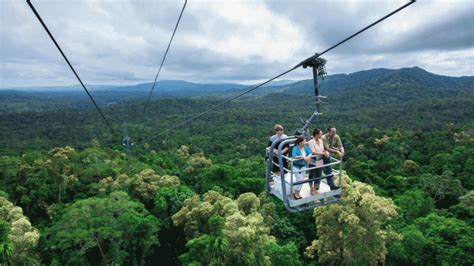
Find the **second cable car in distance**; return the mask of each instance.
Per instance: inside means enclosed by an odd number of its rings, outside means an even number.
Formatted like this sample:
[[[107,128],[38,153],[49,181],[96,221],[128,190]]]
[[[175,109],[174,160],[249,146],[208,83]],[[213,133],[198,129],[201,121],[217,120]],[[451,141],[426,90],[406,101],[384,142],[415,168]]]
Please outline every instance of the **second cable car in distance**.
[[[316,55],[302,62],[303,68],[311,67],[313,74],[314,91],[316,104],[316,111],[303,123],[303,127],[296,130],[294,135],[274,141],[267,149],[266,164],[266,192],[273,195],[282,200],[287,210],[291,212],[298,212],[332,203],[338,202],[341,196],[342,192],[341,182],[342,178],[342,161],[331,156],[329,162],[319,166],[313,166],[303,169],[299,169],[292,164],[296,160],[284,154],[283,151],[285,147],[294,148],[296,139],[300,136],[304,136],[308,140],[310,139],[309,128],[313,121],[320,115],[320,104],[325,97],[319,95],[319,91],[318,78],[326,74],[325,67],[326,59],[320,58]],[[329,173],[315,178],[308,178],[309,171],[313,170],[323,168],[331,169],[331,171],[321,171]],[[310,192],[309,182],[321,180],[319,187],[319,194],[311,195]],[[325,179],[337,177],[337,189],[331,189]],[[297,199],[292,196],[294,186],[302,185],[300,193],[302,197]],[[295,181],[295,173],[305,172],[303,181]],[[320,159],[317,155],[312,155],[315,159]],[[278,162],[273,162],[276,156]],[[272,171],[275,167],[278,171]]]

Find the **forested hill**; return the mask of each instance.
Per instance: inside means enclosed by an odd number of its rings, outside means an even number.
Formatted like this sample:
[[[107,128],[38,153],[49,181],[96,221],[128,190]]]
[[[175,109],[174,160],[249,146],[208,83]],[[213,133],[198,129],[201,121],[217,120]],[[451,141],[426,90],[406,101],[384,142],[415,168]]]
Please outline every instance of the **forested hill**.
[[[321,104],[324,115],[318,119],[318,126],[323,128],[329,125],[336,125],[342,129],[349,128],[365,129],[376,128],[420,130],[434,131],[451,123],[457,127],[464,127],[474,122],[474,91],[472,83],[473,77],[458,78],[438,76],[415,67],[396,70],[378,69],[359,72],[348,75],[327,76],[321,86],[321,94],[329,97]],[[85,145],[93,138],[108,134],[101,119],[83,91],[65,93],[55,93],[41,92],[37,94],[26,92],[5,93],[0,99],[0,107],[9,113],[0,116],[0,122],[3,129],[0,133],[0,151],[17,152],[35,147],[48,148],[64,145],[79,147]],[[264,138],[274,123],[284,123],[290,131],[300,126],[299,119],[308,117],[315,109],[312,82],[308,80],[281,86],[262,88],[233,103],[228,104],[193,123],[184,126],[173,133],[183,141],[189,138],[189,134],[207,138],[215,137],[224,141],[227,137],[219,132],[233,126],[251,127],[248,133],[240,136]],[[142,110],[144,97],[139,97],[132,101],[123,101],[128,93],[110,94],[106,90],[92,92],[104,108],[104,112],[113,122],[118,131],[122,133],[121,122],[126,120],[135,139],[146,138],[165,130],[179,121],[222,101],[221,96],[236,95],[235,90],[215,97],[185,98],[177,97],[167,98],[153,97],[144,120],[139,120],[139,115]],[[397,85],[396,78],[387,83],[390,77],[404,76],[406,81],[416,75],[449,80],[443,83],[459,85],[451,88],[430,87],[428,83],[412,82],[414,86],[404,85]],[[345,87],[331,87],[331,80],[346,80]],[[214,121],[214,128],[219,130],[209,133],[207,121]],[[355,86],[355,84],[373,84],[377,80],[384,80],[384,84],[365,86]],[[107,106],[103,105],[108,100],[115,102]],[[120,144],[107,136],[113,145]],[[173,146],[180,146],[178,141]],[[178,83],[183,86],[188,83]]]
[[[372,119],[364,120],[366,126],[381,127],[405,127],[418,128],[426,130],[440,125],[439,121],[458,123],[461,117],[462,123],[472,120],[474,91],[474,76],[464,77],[451,77],[436,75],[417,67],[394,70],[386,69],[376,69],[358,72],[347,75],[335,75],[326,77],[320,84],[320,94],[328,97],[322,105],[327,114],[337,114],[341,116],[350,116],[357,121],[361,115]],[[277,98],[295,98],[302,104],[310,104],[313,99],[312,80],[306,80],[289,85],[278,90],[281,95],[273,94],[262,97]],[[419,123],[423,121],[427,122],[431,119],[431,126],[426,123]],[[345,120],[336,119],[341,122]]]
[[[392,87],[390,88],[404,87],[441,88],[455,90],[470,90],[474,89],[474,76],[456,77],[437,75],[418,67],[411,68],[391,69],[374,69],[356,72],[349,74],[343,74],[329,75],[320,82],[321,88],[329,90],[354,89],[368,87]],[[293,93],[306,93],[302,90],[296,88],[303,88],[310,85],[312,79],[299,82],[303,84],[295,83],[286,91]]]
[[[346,149],[344,164],[343,195],[339,203],[296,214],[288,213],[281,202],[274,197],[265,194],[265,149],[275,123],[283,124],[288,135],[301,125],[300,118],[308,118],[315,110],[311,81],[305,81],[264,88],[173,130],[166,130],[187,118],[222,102],[222,96],[234,95],[243,89],[225,88],[210,97],[153,97],[144,118],[140,118],[145,98],[137,94],[132,99],[126,92],[112,93],[106,89],[95,92],[116,133],[110,132],[95,109],[87,107],[87,98],[77,98],[82,92],[51,93],[3,92],[0,102],[3,112],[0,116],[0,264],[15,265],[295,265],[474,265],[474,94],[472,77],[457,78],[437,76],[417,68],[394,70],[380,69],[327,77],[322,84],[322,94],[329,96],[322,105],[322,113],[311,127],[336,126]],[[128,157],[121,144],[126,133],[135,143]]]
[[[329,96],[338,95],[343,91],[348,94],[341,97],[351,97],[356,94],[364,94],[373,99],[391,99],[400,95],[399,100],[410,99],[452,96],[454,92],[459,94],[472,92],[474,88],[474,76],[464,77],[451,77],[432,74],[418,67],[395,69],[375,69],[346,74],[329,75],[320,82],[322,93]],[[94,108],[80,86],[65,87],[13,88],[8,89],[4,88],[0,90],[0,113],[8,113],[24,111],[36,111],[78,108]],[[188,97],[230,97],[244,90],[249,86],[238,84],[203,84],[181,81],[159,81],[153,93],[154,99],[165,98]],[[107,106],[123,102],[140,101],[147,97],[152,86],[152,82],[127,86],[114,86],[110,85],[90,86],[93,95],[100,106]],[[273,82],[246,97],[262,96],[271,93],[281,93],[299,96],[305,96],[312,95],[312,80],[307,80],[295,82],[287,81]]]

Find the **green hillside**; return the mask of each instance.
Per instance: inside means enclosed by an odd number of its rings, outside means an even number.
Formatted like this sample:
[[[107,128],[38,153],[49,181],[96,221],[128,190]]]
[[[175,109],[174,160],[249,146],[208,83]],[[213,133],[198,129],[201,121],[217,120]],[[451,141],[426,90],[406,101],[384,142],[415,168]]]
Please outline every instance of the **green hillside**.
[[[474,84],[472,76],[459,78],[438,76],[417,68],[395,70],[379,69],[328,77],[322,84],[322,94],[329,96],[322,106],[323,115],[314,123],[314,127],[336,126],[346,149],[344,160],[343,196],[339,203],[296,214],[287,212],[279,200],[264,193],[265,179],[264,151],[275,123],[284,124],[287,134],[301,126],[300,118],[307,119],[315,109],[310,80],[274,87],[268,87],[222,107],[184,126],[157,136],[177,123],[218,103],[239,90],[225,88],[207,97],[156,97],[150,103],[145,119],[139,120],[144,102],[138,98],[116,98],[117,102],[104,107],[105,115],[113,121],[114,133],[109,131],[95,110],[82,106],[82,100],[59,94],[50,101],[35,94],[17,93],[17,109],[0,115],[0,262],[10,265],[109,265],[353,265],[474,265],[474,192]],[[127,156],[121,144],[125,129],[135,142],[131,157]],[[41,110],[31,111],[27,105],[36,106]]]

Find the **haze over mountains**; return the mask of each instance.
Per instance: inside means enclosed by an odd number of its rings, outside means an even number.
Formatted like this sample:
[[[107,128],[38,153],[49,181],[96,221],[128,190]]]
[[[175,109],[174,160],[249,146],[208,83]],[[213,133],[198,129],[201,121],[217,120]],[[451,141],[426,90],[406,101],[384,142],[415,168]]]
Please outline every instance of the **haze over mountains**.
[[[390,69],[382,68],[360,71],[349,74],[340,74],[328,75],[320,83],[330,89],[349,87],[372,84],[373,85],[382,85],[386,82],[391,82],[394,80],[401,82],[417,83],[422,86],[439,87],[445,88],[454,87],[467,86],[473,87],[474,80],[474,76],[453,77],[435,74],[418,67],[410,67],[412,68]],[[220,91],[245,87],[252,86],[234,83],[226,83],[208,84],[196,83],[179,80],[164,80],[157,82],[155,89],[166,92],[188,91],[189,92],[200,91],[204,92]],[[134,85],[119,86],[117,85],[86,85],[87,87],[96,91],[131,91],[135,92],[144,91],[149,91],[153,83],[141,83]],[[73,85],[71,86],[55,86],[33,87],[0,87],[0,90],[33,91],[73,91],[83,88],[79,85]],[[298,82],[293,80],[278,80],[267,84],[266,87],[290,85]]]
[[[321,95],[327,96],[321,107],[322,116],[318,120],[318,125],[338,125],[340,129],[349,128],[399,128],[430,131],[442,128],[446,125],[467,126],[473,124],[474,102],[474,76],[462,77],[451,77],[437,75],[415,67],[394,70],[390,69],[375,69],[348,74],[329,75],[321,83]],[[79,146],[88,141],[104,129],[104,122],[82,88],[64,90],[23,91],[7,90],[0,91],[0,123],[3,130],[0,138],[4,140],[2,145],[12,151],[40,145],[62,145],[60,140],[67,139]],[[123,124],[123,120],[135,126],[135,135],[144,135],[144,128],[149,135],[164,129],[171,124],[184,120],[246,90],[248,86],[239,84],[200,84],[182,81],[161,81],[154,90],[153,99],[148,105],[146,115],[141,120],[140,115],[144,107],[144,101],[149,93],[152,84],[140,84],[133,86],[91,88],[91,92],[97,103],[103,107],[104,114],[113,121],[115,127]],[[187,125],[182,131],[190,135],[193,130],[205,133],[210,123],[215,127],[241,126],[245,122],[249,132],[259,128],[271,128],[274,123],[281,123],[292,129],[299,127],[300,119],[309,117],[315,110],[312,80],[308,79],[287,84],[263,87],[211,112],[194,123],[194,128]],[[13,135],[18,135],[18,141],[13,143],[8,140]],[[257,134],[262,136],[268,133],[263,131]],[[49,139],[57,139],[57,143]],[[32,132],[29,128],[36,128]],[[69,139],[73,136],[77,139]]]
[[[389,101],[394,97],[401,101],[418,99],[422,97],[447,97],[453,94],[474,92],[474,76],[456,77],[437,75],[417,67],[398,69],[374,69],[347,74],[338,74],[326,76],[321,82],[321,94],[335,97],[336,103],[338,98],[359,99],[363,105],[374,101],[375,94],[384,101]],[[68,108],[92,108],[93,106],[81,87],[77,86],[69,86],[67,87],[50,87],[4,88],[0,90],[0,112],[5,113],[23,111],[37,111]],[[178,80],[174,81],[165,80],[158,82],[154,89],[153,98],[196,97],[229,97],[245,90],[250,85],[234,84],[201,84]],[[145,83],[129,86],[94,85],[88,87],[99,105],[107,106],[121,102],[139,101],[148,96],[153,83]],[[313,95],[311,79],[299,81],[277,81],[249,94],[245,98],[260,97],[270,94],[281,93],[280,97],[287,95],[302,96],[306,97]]]

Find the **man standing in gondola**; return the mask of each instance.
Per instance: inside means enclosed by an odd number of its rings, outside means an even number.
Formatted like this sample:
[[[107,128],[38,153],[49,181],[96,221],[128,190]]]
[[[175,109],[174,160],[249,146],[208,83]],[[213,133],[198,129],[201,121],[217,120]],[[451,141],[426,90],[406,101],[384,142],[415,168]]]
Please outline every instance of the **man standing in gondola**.
[[[344,147],[340,138],[336,133],[336,128],[334,127],[329,127],[326,134],[324,134],[322,138],[323,140],[324,146],[326,151],[330,152],[331,156],[333,154],[337,154],[340,159],[341,160],[342,160],[345,152]],[[334,184],[333,178],[327,178],[328,182],[329,187],[330,186],[331,190],[335,190],[340,188]],[[326,166],[324,170],[325,175],[331,175],[332,173],[332,167],[330,166]],[[332,162],[331,161],[329,157],[325,157],[324,160],[324,164],[328,164]]]

